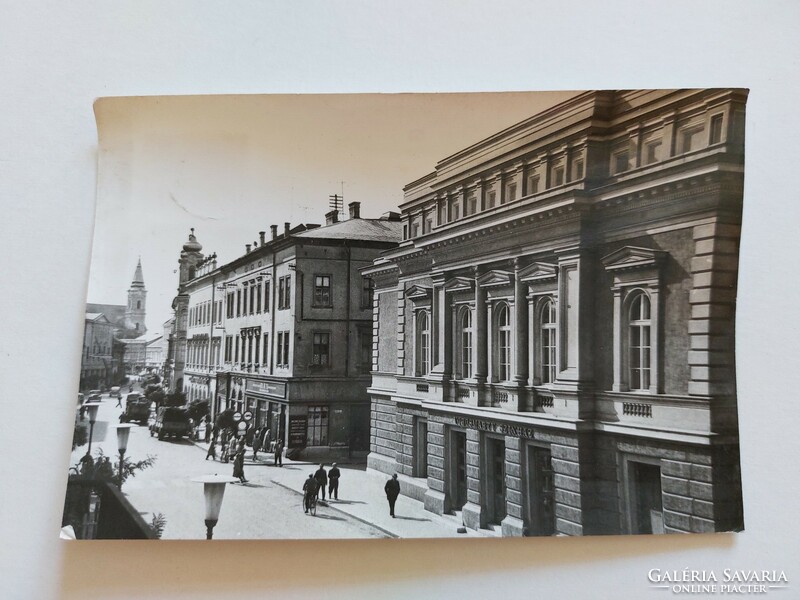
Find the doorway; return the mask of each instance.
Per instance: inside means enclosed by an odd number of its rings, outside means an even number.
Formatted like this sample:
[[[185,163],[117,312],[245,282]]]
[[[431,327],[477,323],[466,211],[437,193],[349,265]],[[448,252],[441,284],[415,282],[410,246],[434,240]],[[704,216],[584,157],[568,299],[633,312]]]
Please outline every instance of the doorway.
[[[664,533],[664,522],[662,500],[661,477],[661,470],[659,465],[632,461],[628,461],[628,472],[630,488],[631,523],[632,533],[643,534]]]
[[[487,449],[487,463],[489,470],[487,480],[488,484],[489,516],[490,523],[499,525],[506,515],[506,495],[505,472],[505,445],[503,440],[494,438],[488,438],[486,443]]]
[[[451,431],[450,441],[451,443],[451,467],[450,482],[451,497],[453,500],[453,511],[460,511],[467,501],[467,462],[466,439],[466,433],[462,431]]]
[[[532,446],[528,446],[527,457],[527,478],[528,520],[531,536],[552,536],[555,532],[554,487],[554,479],[552,467],[552,457],[550,449]]]

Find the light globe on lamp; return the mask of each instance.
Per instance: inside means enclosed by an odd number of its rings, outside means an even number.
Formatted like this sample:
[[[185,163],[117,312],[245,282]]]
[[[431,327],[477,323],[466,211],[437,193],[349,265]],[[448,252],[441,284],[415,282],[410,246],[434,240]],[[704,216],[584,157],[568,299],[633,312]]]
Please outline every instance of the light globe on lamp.
[[[88,414],[89,418],[90,428],[88,446],[86,456],[91,456],[91,449],[93,434],[93,430],[97,417],[98,410],[99,408],[99,404],[94,402],[86,402],[84,405]]]
[[[126,451],[130,432],[132,425],[128,424],[121,424],[116,427],[118,450],[120,456],[119,467],[119,476],[118,487],[121,489],[124,478],[123,476],[124,462],[124,455]]]
[[[213,529],[216,525],[218,521],[226,483],[231,483],[237,481],[233,477],[214,474],[212,475],[206,475],[192,479],[192,482],[204,483],[205,513],[206,539],[211,540],[213,536]]]

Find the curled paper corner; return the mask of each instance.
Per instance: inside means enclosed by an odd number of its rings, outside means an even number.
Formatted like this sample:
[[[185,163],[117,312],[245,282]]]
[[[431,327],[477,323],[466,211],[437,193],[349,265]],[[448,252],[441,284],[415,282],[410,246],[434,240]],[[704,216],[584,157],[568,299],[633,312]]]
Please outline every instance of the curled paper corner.
[[[76,537],[73,526],[68,525],[61,528],[60,533],[60,539],[69,540],[75,540]]]

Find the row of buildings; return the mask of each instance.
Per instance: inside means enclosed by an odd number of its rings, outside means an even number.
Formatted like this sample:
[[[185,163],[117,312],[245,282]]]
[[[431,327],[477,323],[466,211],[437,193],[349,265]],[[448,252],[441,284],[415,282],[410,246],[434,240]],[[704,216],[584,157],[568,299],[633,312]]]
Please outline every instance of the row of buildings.
[[[126,375],[139,372],[144,369],[160,372],[165,361],[167,337],[162,333],[148,334],[145,323],[147,294],[140,260],[136,267],[132,281],[127,293],[127,302],[123,305],[88,303],[86,308],[80,384],[80,389],[85,390],[111,386],[123,380]],[[171,320],[164,324],[165,329],[171,330]]]
[[[439,161],[432,172],[407,185],[401,210],[378,219],[362,219],[358,203],[351,203],[347,220],[329,212],[325,225],[273,226],[233,261],[218,265],[216,255],[204,256],[193,232],[183,247],[170,357],[170,385],[194,398],[210,398],[214,413],[228,408],[252,412],[256,423],[284,439],[289,455],[307,459],[367,458],[368,468],[401,474],[403,493],[419,498],[434,513],[457,513],[467,526],[517,535],[707,532],[743,527],[734,362],[734,316],[743,191],[745,91],[736,89],[585,92]]]

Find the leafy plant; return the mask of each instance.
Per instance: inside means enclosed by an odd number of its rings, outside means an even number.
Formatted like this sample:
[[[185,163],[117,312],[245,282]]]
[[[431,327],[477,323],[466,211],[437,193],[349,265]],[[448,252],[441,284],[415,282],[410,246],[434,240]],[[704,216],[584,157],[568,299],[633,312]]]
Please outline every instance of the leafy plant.
[[[162,537],[166,524],[166,517],[161,513],[157,513],[152,516],[151,523],[150,521],[149,525],[158,539]]]

